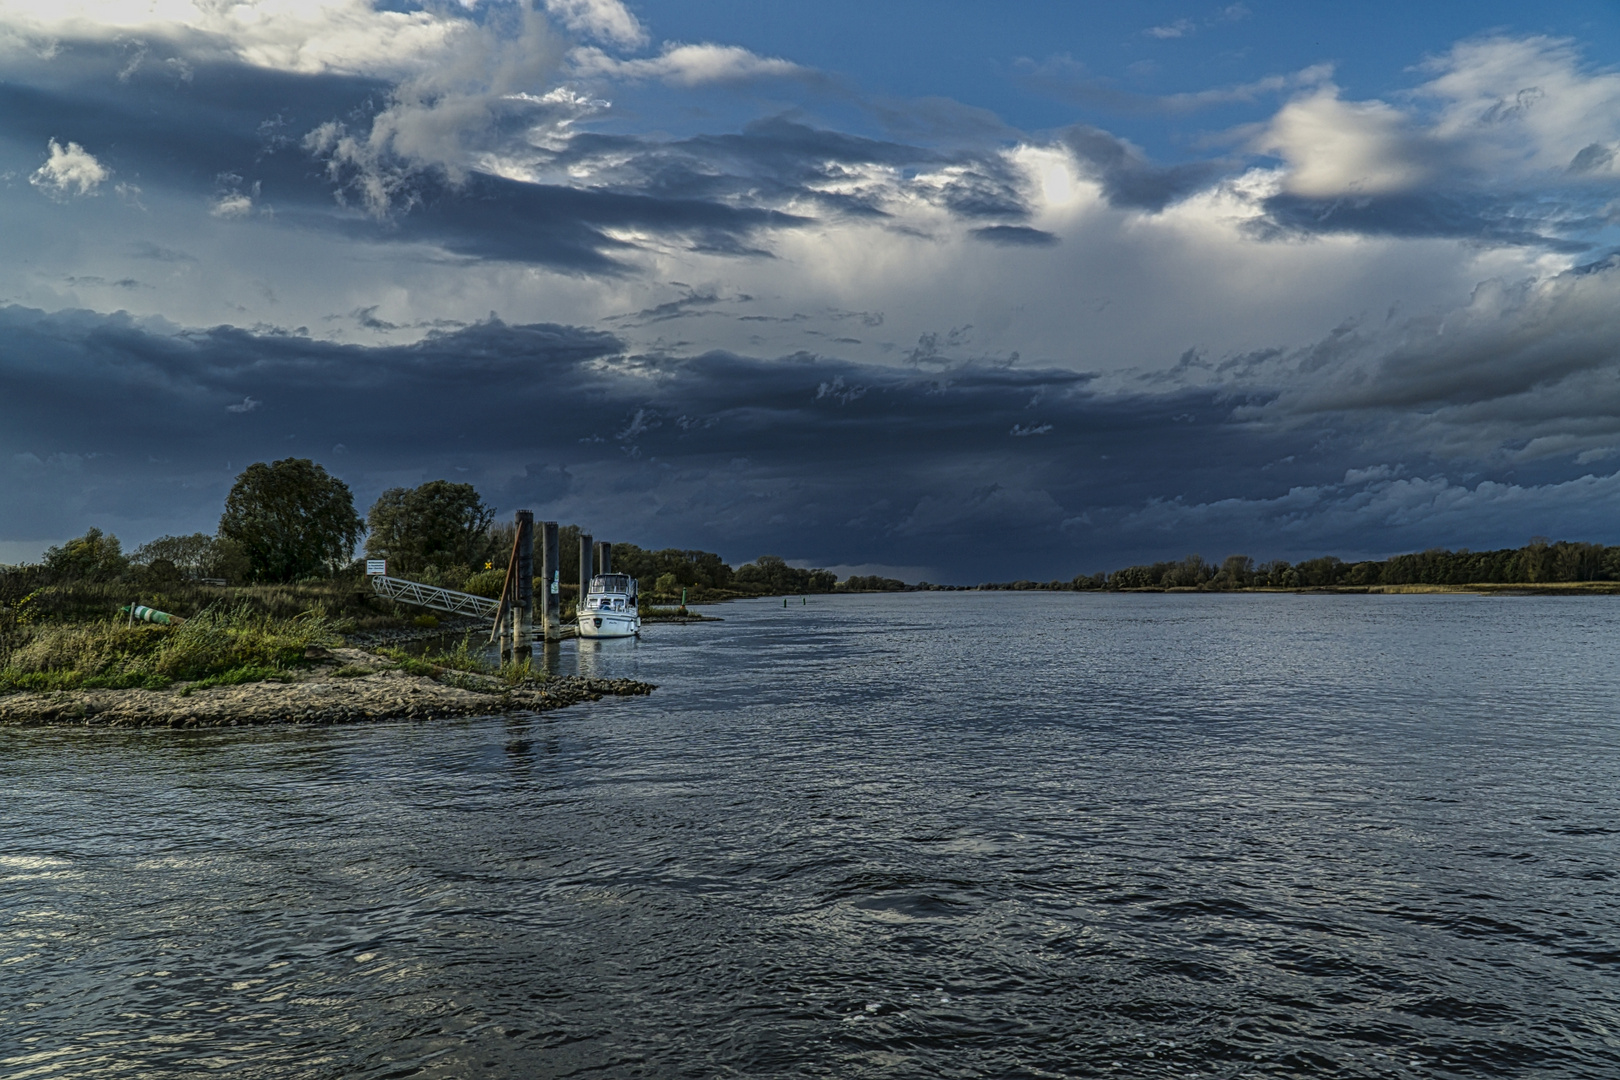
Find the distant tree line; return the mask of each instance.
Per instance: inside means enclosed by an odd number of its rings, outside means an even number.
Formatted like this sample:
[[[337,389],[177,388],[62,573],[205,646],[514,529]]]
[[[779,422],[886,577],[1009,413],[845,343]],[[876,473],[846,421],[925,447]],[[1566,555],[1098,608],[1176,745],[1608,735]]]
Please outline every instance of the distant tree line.
[[[45,552],[40,565],[6,571],[29,579],[7,584],[6,593],[57,581],[114,582],[220,581],[231,584],[307,581],[360,572],[354,554],[363,536],[366,557],[388,559],[390,574],[490,596],[499,591],[513,543],[513,526],[499,523],[473,485],[442,480],[386,490],[361,520],[347,485],[307,458],[251,464],[232,484],[215,535],[162,536],[126,554],[117,538],[97,528]],[[1620,547],[1536,538],[1522,548],[1481,551],[1435,549],[1378,560],[1348,562],[1330,555],[1294,563],[1278,560],[1258,564],[1246,555],[1230,555],[1217,565],[1197,555],[1061,580],[982,584],[979,589],[1082,590],[1303,588],[1408,585],[1536,584],[1620,581]],[[628,542],[613,543],[613,570],[634,576],[652,599],[704,601],[732,596],[951,589],[875,575],[838,578],[831,570],[794,567],[777,555],[765,555],[734,569],[716,553],[690,549],[647,550]],[[581,527],[570,523],[559,528],[559,555],[565,592],[574,592],[581,541]]]
[[[839,583],[837,591],[858,592],[887,592],[904,591],[912,588],[903,581],[874,575],[867,576],[851,575]]]
[[[1416,585],[1533,584],[1620,581],[1620,546],[1565,541],[1553,542],[1539,536],[1522,548],[1485,551],[1435,549],[1378,560],[1348,562],[1332,555],[1291,564],[1280,559],[1258,564],[1246,555],[1230,555],[1217,566],[1194,554],[1181,560],[1131,566],[1112,572],[1078,576],[1067,582],[1020,582],[984,587],[1077,590],[1110,590],[1187,588],[1214,591],[1250,588],[1311,588],[1345,586]]]

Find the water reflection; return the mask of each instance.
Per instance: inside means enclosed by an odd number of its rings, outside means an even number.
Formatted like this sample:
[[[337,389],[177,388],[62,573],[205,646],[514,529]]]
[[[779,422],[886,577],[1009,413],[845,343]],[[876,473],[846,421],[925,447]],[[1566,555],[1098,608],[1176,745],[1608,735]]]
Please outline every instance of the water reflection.
[[[547,674],[610,678],[623,676],[628,667],[634,667],[642,639],[632,638],[596,639],[568,638],[559,642],[534,642],[531,662]],[[469,633],[441,634],[404,643],[399,647],[414,656],[425,656],[440,652],[455,651],[467,642],[491,667],[500,664],[500,646],[487,642],[487,631]]]
[[[642,643],[640,639],[632,637],[603,639],[591,638],[574,639],[577,674],[584,677],[599,678],[614,678],[629,665],[634,663]]]

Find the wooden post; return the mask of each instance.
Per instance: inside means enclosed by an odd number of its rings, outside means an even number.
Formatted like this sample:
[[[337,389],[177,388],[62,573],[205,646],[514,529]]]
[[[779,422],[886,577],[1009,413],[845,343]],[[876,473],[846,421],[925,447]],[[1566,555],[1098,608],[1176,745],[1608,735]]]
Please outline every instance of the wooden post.
[[[516,513],[517,540],[516,604],[512,651],[514,661],[520,663],[529,660],[532,654],[534,603],[533,589],[534,569],[534,523],[532,511],[521,510]]]
[[[543,593],[542,600],[544,641],[550,643],[559,641],[561,637],[560,612],[560,574],[559,527],[556,521],[541,523],[542,573]]]
[[[593,537],[587,534],[581,534],[580,539],[579,574],[579,592],[576,607],[576,613],[582,613],[585,608],[585,604],[593,571]]]
[[[599,555],[598,561],[599,565],[598,574],[606,574],[611,573],[611,542],[602,541],[596,544]]]

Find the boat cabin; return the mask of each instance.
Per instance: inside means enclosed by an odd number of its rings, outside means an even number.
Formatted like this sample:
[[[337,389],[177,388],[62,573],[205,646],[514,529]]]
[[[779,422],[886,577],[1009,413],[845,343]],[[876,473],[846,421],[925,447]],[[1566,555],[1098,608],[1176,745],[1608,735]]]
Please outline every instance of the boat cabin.
[[[588,611],[635,611],[637,607],[637,580],[627,574],[610,574],[595,575],[591,580],[584,607]]]

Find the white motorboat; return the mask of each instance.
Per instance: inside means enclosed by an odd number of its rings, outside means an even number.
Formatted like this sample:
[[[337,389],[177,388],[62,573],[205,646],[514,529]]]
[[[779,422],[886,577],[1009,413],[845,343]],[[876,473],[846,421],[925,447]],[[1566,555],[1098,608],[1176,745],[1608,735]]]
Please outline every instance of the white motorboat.
[[[578,613],[578,633],[581,638],[616,638],[636,636],[641,628],[636,579],[624,574],[607,573],[594,576]]]

